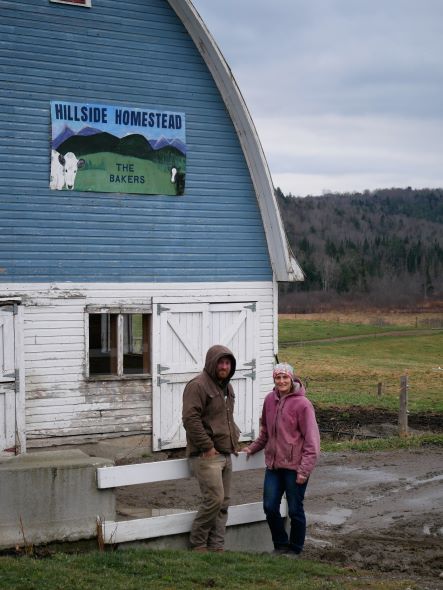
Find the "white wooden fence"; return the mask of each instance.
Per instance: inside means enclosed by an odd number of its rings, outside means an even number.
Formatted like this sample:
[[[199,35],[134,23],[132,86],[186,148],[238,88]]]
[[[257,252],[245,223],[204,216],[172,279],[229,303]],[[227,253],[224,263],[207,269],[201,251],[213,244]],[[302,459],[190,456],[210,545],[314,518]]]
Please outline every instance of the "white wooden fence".
[[[106,521],[101,524],[104,543],[119,543],[153,538],[189,532],[196,513],[193,511],[153,517],[135,519],[124,521]],[[150,483],[187,478],[191,476],[188,459],[180,459],[167,461],[145,463],[122,466],[97,468],[97,484],[100,489]],[[246,524],[263,521],[265,517],[261,502],[242,505],[230,506],[229,510],[227,526]],[[246,453],[241,453],[236,457],[232,455],[233,471],[242,471],[252,469],[264,468],[264,456],[262,451],[246,460]],[[282,515],[287,515],[286,502],[282,502]]]

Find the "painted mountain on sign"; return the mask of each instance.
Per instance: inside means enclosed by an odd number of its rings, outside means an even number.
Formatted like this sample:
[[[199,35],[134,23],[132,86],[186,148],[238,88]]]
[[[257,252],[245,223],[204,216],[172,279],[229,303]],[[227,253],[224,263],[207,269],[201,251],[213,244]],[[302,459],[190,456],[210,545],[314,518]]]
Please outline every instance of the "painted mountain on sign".
[[[100,131],[93,128],[85,127],[75,135],[67,125],[63,130],[52,142],[52,147],[62,153],[73,152],[78,157],[96,153],[107,152],[160,162],[166,165],[176,165],[173,160],[185,158],[186,146],[180,139],[169,140],[163,136],[156,141],[149,142],[142,134],[131,134],[120,138],[110,133]]]
[[[101,133],[101,130],[89,127],[84,127],[76,134],[78,135],[87,136],[96,134]]]
[[[68,133],[67,129],[58,137],[65,138],[56,148],[63,155],[69,152],[73,152],[77,158],[89,156],[95,154],[103,154],[108,153],[131,158],[136,158],[153,162],[169,169],[175,167],[183,170],[185,166],[185,155],[181,150],[176,148],[173,142],[166,141],[163,145],[155,149],[142,134],[132,134],[119,138],[112,134],[95,130],[91,128],[85,128],[77,134]]]
[[[112,134],[105,132],[101,132],[91,135],[82,135],[78,134],[70,136],[58,146],[58,151],[63,154],[70,152],[75,153],[77,157],[83,156],[89,154],[104,152],[112,152],[116,153],[120,139]]]
[[[117,147],[114,151],[119,154],[146,159],[150,159],[153,149],[150,143],[143,135],[137,134],[133,134],[124,137],[119,140]]]
[[[148,141],[144,135],[134,133],[120,138],[110,133],[89,127],[84,127],[76,134],[66,125],[60,133],[52,141],[52,148],[64,154],[68,152],[73,152],[79,156],[87,154],[95,154],[99,152],[111,152],[119,154],[151,159],[150,155],[153,150],[158,152],[166,148],[170,154],[172,150],[186,156],[186,144],[179,139],[169,139],[163,136],[156,140]]]
[[[161,149],[165,147],[169,147],[171,146],[178,150],[183,154],[186,154],[186,145],[180,140],[176,138],[174,139],[169,139],[163,136],[162,136],[156,140],[151,140],[151,144],[154,149],[157,150]]]
[[[52,148],[56,150],[58,150],[59,146],[62,144],[71,137],[75,135],[73,131],[67,126],[65,126],[61,132],[53,139],[52,144]]]

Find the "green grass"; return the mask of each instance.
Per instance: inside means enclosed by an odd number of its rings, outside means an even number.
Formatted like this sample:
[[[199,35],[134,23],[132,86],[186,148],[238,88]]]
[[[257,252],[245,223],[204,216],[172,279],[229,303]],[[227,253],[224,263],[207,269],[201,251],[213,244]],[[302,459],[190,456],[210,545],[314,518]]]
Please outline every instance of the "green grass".
[[[280,361],[286,361],[294,365],[298,374],[308,386],[308,397],[321,407],[359,405],[397,411],[401,376],[407,372],[409,379],[409,411],[414,412],[443,412],[443,370],[438,369],[443,366],[443,331],[439,330],[431,334],[421,334],[380,337],[371,337],[348,341],[338,341],[300,345],[289,345],[282,348],[279,355]],[[286,334],[297,333],[300,320],[281,320],[281,322],[292,322],[293,326]],[[379,382],[383,383],[383,396],[377,397],[377,386]],[[352,325],[355,332],[358,326],[363,334],[368,325]],[[303,332],[306,321],[301,321]],[[336,328],[342,327],[344,323],[339,323]],[[335,333],[335,329],[331,327],[331,333]]]
[[[382,326],[378,326],[358,323],[347,323],[334,321],[316,320],[303,320],[279,319],[279,341],[281,345],[290,342],[307,342],[311,340],[352,336],[369,335],[378,334],[386,332],[412,330],[412,326],[398,325],[394,324]]]
[[[0,589],[5,590],[127,590],[145,590],[151,588],[157,590],[196,590],[210,588],[237,590],[273,590],[350,590],[360,588],[370,590],[391,590],[418,589],[415,584],[407,580],[383,580],[381,574],[345,570],[326,564],[302,560],[296,561],[264,555],[241,553],[210,554],[200,555],[182,551],[149,551],[141,549],[77,555],[58,554],[46,559],[0,557]]]
[[[396,437],[392,437],[381,439],[346,441],[339,442],[324,440],[321,441],[321,451],[326,452],[353,451],[364,452],[369,452],[402,449],[413,449],[434,446],[443,447],[443,434],[434,434],[432,435],[427,435],[413,436],[404,438]]]

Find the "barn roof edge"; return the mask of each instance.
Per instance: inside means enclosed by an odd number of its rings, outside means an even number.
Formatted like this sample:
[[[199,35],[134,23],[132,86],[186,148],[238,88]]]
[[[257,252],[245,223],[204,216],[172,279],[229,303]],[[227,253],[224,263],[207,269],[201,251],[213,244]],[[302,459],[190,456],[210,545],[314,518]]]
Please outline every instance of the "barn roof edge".
[[[195,44],[207,66],[219,90],[236,130],[251,176],[263,222],[273,272],[277,282],[290,282],[304,280],[304,274],[290,248],[276,200],[271,176],[264,152],[254,124],[244,99],[229,66],[215,41],[198,12],[190,0],[168,0],[170,5],[182,22]]]

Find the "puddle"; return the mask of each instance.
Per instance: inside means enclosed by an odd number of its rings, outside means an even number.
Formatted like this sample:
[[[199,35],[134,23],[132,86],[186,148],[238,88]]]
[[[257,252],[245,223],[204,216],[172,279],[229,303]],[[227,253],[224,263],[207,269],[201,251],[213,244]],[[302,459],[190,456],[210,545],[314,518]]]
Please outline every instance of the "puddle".
[[[322,523],[328,525],[340,525],[346,522],[347,519],[352,515],[353,511],[349,509],[335,508],[330,510],[323,514],[318,514],[308,513],[307,517],[309,521],[314,521],[317,523]]]
[[[398,481],[398,477],[392,473],[377,469],[372,469],[352,468],[339,466],[337,467],[328,467],[322,469],[322,478],[327,478],[328,482],[328,488],[335,489],[340,489],[352,487],[353,485],[364,486],[371,484],[377,484]]]
[[[443,503],[442,494],[441,489],[427,489],[421,488],[418,490],[414,490],[415,494],[413,497],[403,499],[402,504],[403,508],[411,507],[413,509],[418,509],[423,512],[426,511],[430,512],[432,511],[441,510]]]

